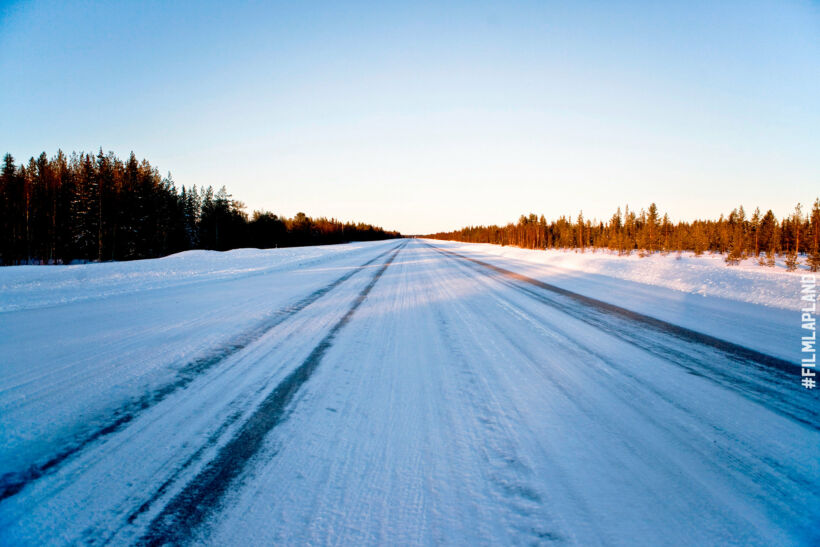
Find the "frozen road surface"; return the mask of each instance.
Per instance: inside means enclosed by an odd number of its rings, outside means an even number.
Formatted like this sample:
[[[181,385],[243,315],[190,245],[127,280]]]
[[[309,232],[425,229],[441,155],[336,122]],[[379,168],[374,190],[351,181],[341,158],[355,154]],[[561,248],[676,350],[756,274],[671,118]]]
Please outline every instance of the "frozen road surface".
[[[687,302],[680,322],[669,321],[670,307],[652,314],[652,298],[607,302],[558,286],[511,261],[462,252],[456,245],[418,240],[396,240],[376,243],[272,251],[194,252],[151,261],[58,268],[8,268],[0,275],[0,434],[0,544],[427,545],[575,544],[580,545],[817,545],[820,540],[820,409],[817,394],[799,386],[799,370],[778,343],[778,313],[752,307],[733,316],[731,306],[707,313]],[[713,328],[718,312],[737,318],[725,336]]]

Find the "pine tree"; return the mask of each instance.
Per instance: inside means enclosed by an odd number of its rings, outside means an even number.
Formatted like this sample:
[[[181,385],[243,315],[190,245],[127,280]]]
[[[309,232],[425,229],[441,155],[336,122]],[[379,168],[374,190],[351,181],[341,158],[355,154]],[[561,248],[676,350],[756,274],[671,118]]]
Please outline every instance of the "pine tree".
[[[745,212],[741,205],[738,209],[734,209],[730,214],[727,220],[727,225],[725,231],[727,235],[727,242],[728,252],[725,258],[727,265],[737,265],[744,257],[744,234]]]
[[[5,154],[3,162],[2,171],[0,171],[0,229],[4,236],[0,246],[0,258],[4,264],[16,263],[19,259],[20,228],[19,217],[22,192],[14,159],[11,154]]]
[[[76,224],[74,230],[74,245],[78,257],[84,260],[92,260],[95,255],[95,249],[99,232],[99,182],[92,157],[84,153],[80,158],[77,181],[77,193],[72,201],[72,215]]]
[[[617,250],[619,255],[624,254],[624,245],[623,228],[621,210],[618,206],[616,213],[611,218],[609,224],[610,229],[609,244],[610,248]]]
[[[702,255],[706,249],[706,238],[703,227],[701,222],[695,221],[693,228],[693,250],[695,255],[698,256]]]
[[[795,209],[791,222],[790,222],[793,233],[793,247],[788,253],[786,259],[786,267],[788,271],[795,271],[797,267],[800,244],[800,230],[802,217],[801,204],[798,203]]]
[[[661,229],[662,241],[662,249],[665,254],[669,252],[670,248],[670,243],[671,223],[668,214],[664,213],[662,221]]]
[[[658,210],[656,205],[653,201],[649,207],[645,222],[646,224],[646,245],[650,254],[656,250],[658,246],[659,216]]]
[[[817,272],[820,267],[820,197],[814,202],[810,218],[810,232],[811,236],[809,253],[807,259],[807,264],[811,272]]]
[[[750,226],[753,242],[753,257],[756,258],[759,256],[759,233],[761,220],[760,209],[759,207],[756,207],[752,217],[750,221]]]
[[[584,220],[583,213],[581,210],[577,218],[577,245],[582,253],[583,253],[585,249],[584,232]]]

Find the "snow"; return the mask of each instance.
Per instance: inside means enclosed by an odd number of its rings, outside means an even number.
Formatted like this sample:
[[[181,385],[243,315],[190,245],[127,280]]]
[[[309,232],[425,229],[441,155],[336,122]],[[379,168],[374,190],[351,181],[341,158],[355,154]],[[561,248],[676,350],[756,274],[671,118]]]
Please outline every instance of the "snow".
[[[340,246],[222,253],[192,252],[157,260],[62,267],[20,267],[0,269],[0,306],[0,494],[0,545],[163,542],[251,545],[280,544],[540,544],[556,542],[579,545],[816,544],[820,481],[817,395],[802,388],[797,375],[586,305],[446,252],[450,251],[571,290],[775,355],[788,356],[800,320],[793,310],[754,302],[730,292],[731,276],[718,294],[702,295],[656,284],[613,258],[610,270],[586,256],[539,262],[519,250],[416,240],[400,240]],[[646,259],[692,283],[697,276],[685,262],[661,257]]]
[[[799,307],[799,299],[795,299],[795,287],[800,285],[800,275],[809,273],[805,267],[795,272],[786,271],[783,261],[778,259],[775,267],[762,266],[752,259],[747,259],[734,266],[727,266],[724,260],[725,254],[707,253],[697,256],[690,252],[675,254],[654,253],[650,255],[640,256],[636,251],[629,255],[622,255],[606,250],[534,250],[486,244],[458,244],[451,247],[456,250],[486,254],[549,267],[551,271],[578,272],[585,274],[594,274],[666,288],[685,293],[764,305],[770,307],[794,310]]]
[[[640,257],[636,254],[621,256],[608,252],[583,252],[552,250],[531,250],[505,246],[435,241],[436,245],[462,254],[507,267],[550,284],[732,342],[797,363],[800,358],[800,331],[793,326],[799,323],[801,276],[809,272],[788,272],[782,267],[774,268],[762,267],[747,259],[737,266],[727,266],[720,255],[684,255],[678,260],[675,254]]]
[[[196,250],[183,252],[157,259],[75,265],[57,267],[27,266],[8,267],[0,270],[0,312],[49,306],[90,299],[201,282],[208,282],[269,273],[281,268],[306,266],[320,259],[359,248],[364,244],[351,244],[277,249],[273,250],[240,249],[223,252]]]

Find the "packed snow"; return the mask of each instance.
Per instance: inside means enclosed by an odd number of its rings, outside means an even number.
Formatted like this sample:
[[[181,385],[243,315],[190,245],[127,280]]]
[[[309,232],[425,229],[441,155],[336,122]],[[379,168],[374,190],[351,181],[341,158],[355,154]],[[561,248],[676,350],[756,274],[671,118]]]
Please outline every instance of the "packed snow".
[[[800,349],[798,303],[799,278],[744,267],[733,270],[710,258],[577,256],[423,240],[395,240],[325,247],[184,253],[162,259],[113,264],[0,268],[0,545],[99,543],[253,545],[286,544],[543,544],[610,545],[817,544],[820,509],[818,395],[801,387],[795,356]]]
[[[621,256],[608,252],[585,252],[553,250],[532,250],[485,244],[467,244],[452,242],[435,242],[442,247],[499,264],[511,264],[516,271],[579,293],[771,354],[798,362],[800,357],[799,328],[801,277],[809,271],[789,272],[780,265],[776,268],[763,267],[748,259],[737,266],[727,266],[720,255],[703,255],[683,254],[680,259],[674,254],[655,254],[643,257],[637,255]]]

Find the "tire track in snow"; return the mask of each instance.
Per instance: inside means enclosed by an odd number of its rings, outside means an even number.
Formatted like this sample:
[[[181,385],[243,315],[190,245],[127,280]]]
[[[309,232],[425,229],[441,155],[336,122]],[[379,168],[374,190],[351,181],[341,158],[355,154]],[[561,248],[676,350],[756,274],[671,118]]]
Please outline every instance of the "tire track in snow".
[[[224,494],[261,447],[268,433],[286,418],[288,406],[322,361],[323,356],[332,345],[337,334],[349,321],[399,252],[407,243],[398,246],[359,294],[345,314],[330,330],[303,362],[280,383],[264,400],[237,432],[219,451],[213,460],[176,495],[152,521],[139,543],[147,545],[183,544],[194,529],[206,520],[209,515],[217,509]]]
[[[427,244],[433,249],[470,268],[542,303],[631,343],[682,367],[692,374],[706,377],[725,387],[730,388],[788,418],[817,431],[820,426],[813,417],[817,411],[817,403],[810,393],[794,392],[785,397],[774,387],[791,381],[797,367],[790,362],[708,335],[573,292],[485,262]],[[704,347],[717,352],[747,368],[736,370],[713,365],[714,356],[698,351]],[[690,346],[675,347],[658,342],[658,333],[676,338]],[[581,304],[574,306],[528,287],[526,285],[546,290]]]
[[[545,499],[536,482],[532,480],[534,471],[520,452],[513,434],[509,416],[494,393],[496,387],[491,380],[475,368],[475,364],[464,358],[466,352],[456,326],[455,330],[439,308],[434,313],[442,337],[452,351],[453,361],[458,364],[459,385],[455,388],[469,410],[466,414],[471,416],[471,426],[479,433],[480,440],[475,451],[480,460],[485,481],[509,512],[503,517],[508,525],[526,536],[535,544],[565,540],[565,535],[550,513]],[[464,316],[457,312],[460,319]]]
[[[688,485],[702,485],[693,467],[658,456],[673,447],[671,452],[678,456],[687,455],[712,476],[719,476],[743,500],[766,500],[766,510],[776,514],[781,521],[801,522],[803,508],[816,496],[806,497],[814,478],[810,470],[790,468],[772,451],[768,451],[719,420],[681,399],[674,398],[672,389],[665,390],[630,370],[622,360],[592,346],[569,325],[556,318],[545,319],[533,304],[540,303],[553,305],[550,299],[533,291],[525,291],[508,280],[490,275],[468,263],[454,259],[461,270],[483,284],[503,309],[532,325],[513,329],[496,314],[488,314],[488,320],[501,336],[553,385],[567,402],[588,418],[591,423],[609,428],[629,454],[628,459],[621,458],[619,468],[626,469],[638,462],[649,468],[661,461],[667,461],[668,475],[684,479],[676,489],[682,493],[688,491]],[[568,375],[558,376],[553,368],[539,365],[544,360],[514,336],[515,331],[536,329],[577,355],[577,362],[588,364],[597,362],[606,367],[608,393],[656,431],[652,435],[642,438],[633,434],[630,422],[623,421],[624,412],[602,413],[592,399],[585,397],[585,383]],[[726,522],[737,517],[730,504],[721,507],[720,494],[703,488],[695,497],[689,492],[690,503],[709,505]],[[664,360],[670,358],[631,340],[633,326],[629,333],[616,328],[612,333],[623,341]],[[757,403],[803,426],[807,423],[790,414],[771,407],[772,399],[751,398]],[[671,342],[657,342],[657,333],[650,331],[640,335],[659,348]],[[708,355],[699,352],[691,356],[683,349],[675,354],[681,359],[708,359]],[[810,527],[803,521],[796,537],[814,538]],[[768,385],[776,397],[794,386]],[[766,532],[756,527],[758,521],[751,518],[746,527],[764,537]],[[608,323],[585,321],[592,326],[608,331]],[[504,293],[492,285],[499,283],[517,291]],[[657,403],[669,406],[674,412],[657,412]],[[682,362],[674,362],[694,374],[698,373]],[[732,382],[718,384],[723,390],[734,387]],[[708,432],[709,443],[702,443],[704,430]],[[567,313],[577,320],[584,321],[577,313]],[[565,312],[563,305],[553,306],[559,312]],[[802,416],[814,416],[808,408]],[[536,300],[529,304],[521,296]],[[612,416],[620,416],[622,421],[613,420]],[[607,458],[617,458],[612,452]]]
[[[65,461],[81,452],[90,445],[103,438],[118,431],[136,418],[139,414],[161,402],[172,394],[188,386],[194,379],[255,342],[272,329],[321,298],[356,274],[398,248],[394,247],[355,267],[331,283],[313,292],[285,308],[278,310],[251,329],[234,337],[226,343],[215,348],[187,363],[178,369],[174,380],[150,391],[136,399],[132,399],[113,411],[106,423],[87,433],[71,445],[67,446],[44,462],[32,464],[27,469],[4,473],[0,478],[0,501],[15,495],[28,485],[45,475],[58,469]]]
[[[589,364],[595,362],[607,368],[609,391],[613,398],[636,414],[656,431],[652,441],[662,438],[667,445],[677,447],[677,452],[686,452],[735,483],[737,489],[744,489],[746,498],[760,497],[764,487],[768,489],[771,506],[783,512],[792,511],[788,518],[795,520],[801,499],[794,496],[801,486],[810,483],[811,477],[789,469],[775,459],[758,453],[758,449],[726,427],[709,419],[708,415],[699,414],[691,407],[676,400],[650,382],[630,372],[619,360],[590,348],[561,327],[552,324],[548,332],[540,318],[511,299],[499,297],[499,301],[510,308],[510,313],[517,314],[550,337],[560,338],[563,345],[577,356],[577,361]],[[548,367],[541,367],[539,358],[495,322],[497,316],[493,315],[490,319],[507,342],[525,357],[534,368],[539,369],[566,401],[593,423],[604,424],[613,431],[618,431],[623,424],[612,420],[612,416],[598,412],[593,402],[584,397],[583,383],[555,376]],[[632,435],[630,429],[624,429],[617,435],[623,447],[630,451],[630,458],[620,461],[620,468],[627,469],[630,463],[643,462],[647,467],[662,459],[651,453],[643,440]],[[668,405],[680,416],[685,416],[688,422],[669,422],[669,413],[655,414],[653,404],[658,402]],[[697,477],[691,474],[691,470],[667,460],[667,466],[679,477],[689,477],[685,480],[691,484],[697,484]],[[703,445],[693,441],[702,430],[692,424],[697,424],[714,433],[717,438],[706,450]],[[718,508],[718,502],[701,494],[698,501]],[[755,480],[748,480],[753,473]]]
[[[588,307],[594,308],[600,311],[628,319],[687,341],[709,346],[744,360],[751,361],[790,373],[795,372],[796,366],[790,362],[725,340],[683,327],[606,302],[579,294],[497,266],[447,250],[430,245],[436,251],[474,263],[493,271],[509,279],[517,280],[571,299]]]
[[[486,311],[469,308],[468,302],[452,290],[465,275],[461,268],[450,268],[446,272],[434,267],[424,272],[425,282],[447,296],[447,305],[430,306],[430,313],[437,328],[440,346],[448,349],[447,368],[452,371],[449,377],[452,408],[460,414],[459,437],[472,440],[470,450],[486,488],[483,492],[494,504],[492,525],[516,530],[515,541],[507,537],[508,542],[537,545],[566,541],[570,536],[553,514],[549,494],[536,479],[533,463],[521,445],[521,438],[516,432],[521,419],[505,397],[508,393],[499,389],[498,376],[494,366],[486,366],[497,361],[493,358],[478,357],[492,355],[496,345],[493,337],[483,338],[470,326],[487,322],[483,315]],[[486,534],[498,533],[485,529]]]

